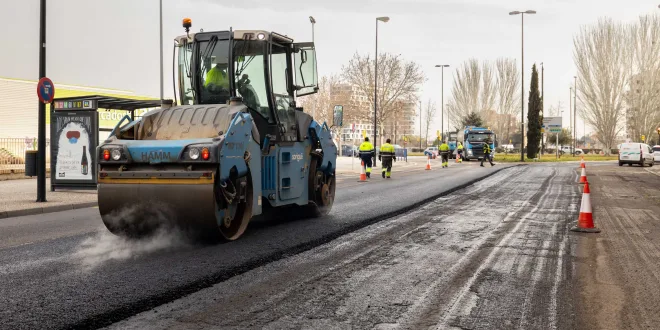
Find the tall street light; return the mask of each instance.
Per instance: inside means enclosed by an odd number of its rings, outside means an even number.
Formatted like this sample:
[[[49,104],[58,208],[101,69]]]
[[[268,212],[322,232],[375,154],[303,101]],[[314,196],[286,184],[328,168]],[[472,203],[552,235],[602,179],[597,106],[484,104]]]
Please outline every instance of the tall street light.
[[[511,15],[521,15],[521,69],[522,67],[521,74],[521,162],[524,162],[524,144],[525,140],[524,131],[524,99],[525,101],[524,92],[524,31],[524,14],[536,14],[536,11],[532,10],[528,10],[523,12],[519,11],[513,11],[508,14]]]
[[[541,74],[541,86],[542,84],[541,91],[541,99],[542,101],[541,106],[542,104],[541,112],[541,116],[543,119],[544,113],[544,66],[542,61],[541,64],[541,69],[542,67]],[[541,149],[541,155],[545,154],[544,153],[544,133],[543,131],[541,142],[542,142]]]
[[[422,117],[423,113],[422,106],[422,102],[420,99],[419,104],[420,114],[419,118],[420,122],[420,150],[422,147]]]
[[[160,46],[160,97],[161,101],[164,100],[164,84],[163,61],[163,23],[162,4],[162,0],[160,0],[159,3],[159,10],[160,32],[160,40],[159,38]]]
[[[573,130],[574,128],[573,137],[573,156],[575,156],[575,149],[577,145],[576,141],[577,137],[576,117],[577,115],[577,102],[576,98],[577,92],[577,76],[574,76],[574,100],[573,104],[574,108],[573,123]]]
[[[376,31],[375,54],[375,68],[374,75],[375,73],[374,86],[374,121],[373,125],[374,129],[373,135],[374,137],[373,141],[374,149],[375,151],[377,144],[377,103],[378,97],[377,99],[377,94],[378,78],[377,80],[378,72],[378,22],[381,21],[385,23],[389,21],[389,17],[376,17]],[[374,168],[377,162],[374,158]]]
[[[313,16],[309,16],[310,23],[312,24],[312,42],[314,42],[314,26],[316,22]]]
[[[444,123],[444,69],[445,67],[449,67],[449,65],[444,64],[442,65],[437,65],[434,67],[440,67],[441,69],[441,130],[442,134],[441,138],[443,142],[445,138]]]

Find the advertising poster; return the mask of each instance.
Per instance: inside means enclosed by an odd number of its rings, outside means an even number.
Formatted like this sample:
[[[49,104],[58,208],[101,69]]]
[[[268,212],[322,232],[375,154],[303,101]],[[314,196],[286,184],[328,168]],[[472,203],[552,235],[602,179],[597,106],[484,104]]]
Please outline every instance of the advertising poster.
[[[55,130],[51,131],[53,144],[51,147],[55,162],[54,171],[53,175],[56,181],[94,181],[95,177],[94,168],[95,170],[94,154],[96,146],[95,140],[96,136],[93,129],[94,125],[93,121],[96,116],[96,112],[90,112],[86,113],[82,112],[74,113],[59,113],[54,116],[54,123]]]

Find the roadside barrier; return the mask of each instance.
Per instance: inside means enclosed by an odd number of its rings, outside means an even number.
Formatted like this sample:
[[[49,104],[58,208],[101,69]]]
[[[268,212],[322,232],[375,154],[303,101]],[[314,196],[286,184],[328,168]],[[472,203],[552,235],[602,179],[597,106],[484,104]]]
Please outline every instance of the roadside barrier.
[[[361,172],[359,177],[359,181],[357,182],[367,182],[365,167],[364,161],[361,161]]]
[[[581,204],[579,217],[577,225],[571,228],[570,230],[575,232],[594,233],[599,233],[601,230],[595,227],[593,222],[591,202],[590,199],[590,191],[588,182],[586,182],[584,187]]]

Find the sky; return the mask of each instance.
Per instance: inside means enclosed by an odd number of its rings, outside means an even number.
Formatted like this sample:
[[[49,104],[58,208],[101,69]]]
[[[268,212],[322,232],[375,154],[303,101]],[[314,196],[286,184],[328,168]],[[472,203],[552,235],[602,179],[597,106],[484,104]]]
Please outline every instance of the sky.
[[[430,99],[441,105],[441,73],[435,64],[449,64],[444,73],[444,104],[449,101],[454,70],[466,59],[494,60],[500,57],[516,58],[520,65],[521,49],[521,16],[509,16],[510,11],[537,10],[537,15],[525,15],[524,29],[525,87],[527,96],[532,64],[544,62],[544,90],[547,107],[561,102],[564,108],[564,119],[568,121],[569,88],[575,74],[572,39],[582,26],[592,24],[604,16],[627,22],[634,21],[639,15],[656,13],[659,2],[636,0],[619,1],[609,0],[373,0],[244,0],[239,2],[204,0],[163,0],[163,21],[165,96],[172,98],[172,47],[174,37],[185,34],[180,22],[185,16],[192,19],[194,30],[262,29],[288,35],[296,41],[312,41],[312,31],[308,16],[314,16],[319,76],[337,74],[355,53],[374,54],[376,16],[390,16],[390,22],[378,24],[378,51],[394,53],[420,64],[428,78],[421,90],[423,101]],[[128,90],[140,95],[159,97],[159,0],[49,0],[47,7],[47,76],[57,83]],[[38,80],[39,0],[0,0],[0,12],[6,28],[6,41],[0,52],[0,77]],[[440,112],[430,130],[440,129]],[[583,135],[582,123],[578,116],[578,136]]]

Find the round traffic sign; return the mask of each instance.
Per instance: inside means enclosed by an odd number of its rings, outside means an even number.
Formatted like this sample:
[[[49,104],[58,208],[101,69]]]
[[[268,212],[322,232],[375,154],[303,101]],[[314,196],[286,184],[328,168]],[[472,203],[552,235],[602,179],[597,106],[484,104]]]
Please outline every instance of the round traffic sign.
[[[48,77],[44,77],[39,80],[37,87],[37,94],[40,101],[47,104],[52,102],[55,94],[55,88],[53,83]]]

